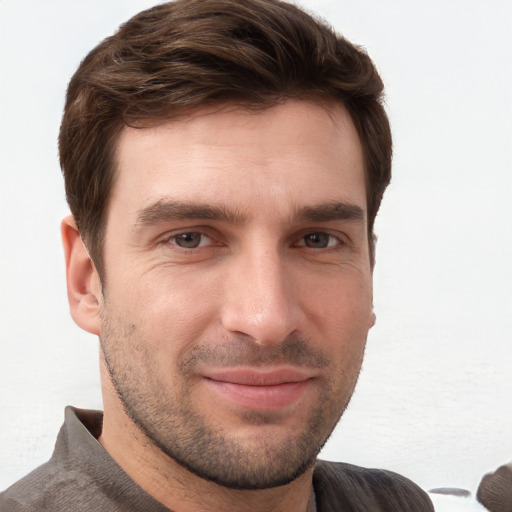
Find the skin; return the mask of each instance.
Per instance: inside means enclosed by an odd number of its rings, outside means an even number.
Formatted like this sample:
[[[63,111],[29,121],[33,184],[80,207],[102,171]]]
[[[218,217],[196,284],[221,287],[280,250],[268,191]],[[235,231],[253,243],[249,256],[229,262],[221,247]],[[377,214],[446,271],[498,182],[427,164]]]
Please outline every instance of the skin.
[[[259,112],[249,112],[229,105],[217,110],[201,108],[178,120],[145,129],[124,128],[117,147],[118,175],[109,206],[104,247],[105,276],[102,284],[71,217],[62,222],[71,313],[78,325],[100,337],[104,424],[100,442],[135,482],[167,507],[181,512],[246,510],[305,511],[311,494],[312,463],[349,402],[361,366],[367,334],[374,322],[372,307],[372,271],[369,259],[363,153],[357,131],[343,105],[293,101]]]

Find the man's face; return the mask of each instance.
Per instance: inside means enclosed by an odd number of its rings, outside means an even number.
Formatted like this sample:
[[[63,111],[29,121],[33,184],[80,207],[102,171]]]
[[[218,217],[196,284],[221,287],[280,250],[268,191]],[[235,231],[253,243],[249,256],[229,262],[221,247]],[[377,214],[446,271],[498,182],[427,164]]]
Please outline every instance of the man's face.
[[[292,102],[257,113],[229,107],[219,110],[199,110],[180,120],[147,129],[125,128],[120,138],[117,157],[119,173],[110,202],[104,248],[105,273],[100,340],[110,375],[126,412],[153,443],[193,473],[231,488],[262,488],[285,484],[309,468],[349,402],[360,370],[367,333],[373,322],[371,269],[369,264],[363,156],[359,138],[346,110],[340,105],[329,104],[329,110],[308,102]]]

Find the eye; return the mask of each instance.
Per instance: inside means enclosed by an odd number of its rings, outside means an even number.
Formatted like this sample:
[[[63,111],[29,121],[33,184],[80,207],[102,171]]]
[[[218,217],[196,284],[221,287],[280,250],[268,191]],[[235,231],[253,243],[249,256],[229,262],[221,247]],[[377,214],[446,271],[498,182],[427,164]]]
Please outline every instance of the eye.
[[[314,233],[310,233],[304,236],[300,241],[298,245],[303,246],[310,248],[321,249],[332,247],[336,245],[340,244],[340,240],[336,237],[328,233],[324,232],[316,232]]]
[[[201,247],[207,245],[211,243],[211,239],[203,233],[197,232],[185,232],[172,236],[170,239],[171,243],[185,249],[193,249]]]

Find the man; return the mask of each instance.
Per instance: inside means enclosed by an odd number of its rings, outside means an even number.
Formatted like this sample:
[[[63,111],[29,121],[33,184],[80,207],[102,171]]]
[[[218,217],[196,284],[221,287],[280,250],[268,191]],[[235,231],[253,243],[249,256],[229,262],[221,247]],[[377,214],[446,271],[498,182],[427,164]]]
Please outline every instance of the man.
[[[70,81],[59,141],[61,162],[72,216],[62,222],[70,308],[76,324],[100,338],[104,413],[68,408],[52,459],[0,495],[0,510],[247,511],[412,511],[433,510],[427,495],[407,479],[389,472],[315,461],[318,454],[348,404],[360,370],[367,334],[375,319],[372,308],[373,223],[390,176],[391,140],[388,121],[382,106],[382,82],[367,55],[294,6],[274,0],[179,0],[138,14],[88,55]]]

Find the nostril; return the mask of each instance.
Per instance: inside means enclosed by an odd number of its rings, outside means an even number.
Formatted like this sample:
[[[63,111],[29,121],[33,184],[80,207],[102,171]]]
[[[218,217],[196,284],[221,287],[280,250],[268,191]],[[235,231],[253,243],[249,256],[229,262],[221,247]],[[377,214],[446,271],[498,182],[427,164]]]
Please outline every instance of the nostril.
[[[257,343],[263,345],[269,345],[279,343],[295,331],[298,327],[297,318],[289,304],[285,303],[280,305],[268,301],[263,305],[247,304],[240,301],[225,308],[222,321],[224,328],[232,333],[239,333],[249,336]]]
[[[241,333],[251,337],[256,342],[263,345],[269,345],[279,343],[288,336],[299,328],[301,315],[290,274],[290,269],[286,264],[277,248],[269,248],[265,242],[269,237],[263,235],[253,240],[253,242],[236,261],[231,261],[230,273],[224,283],[222,321],[225,329],[232,333]]]

